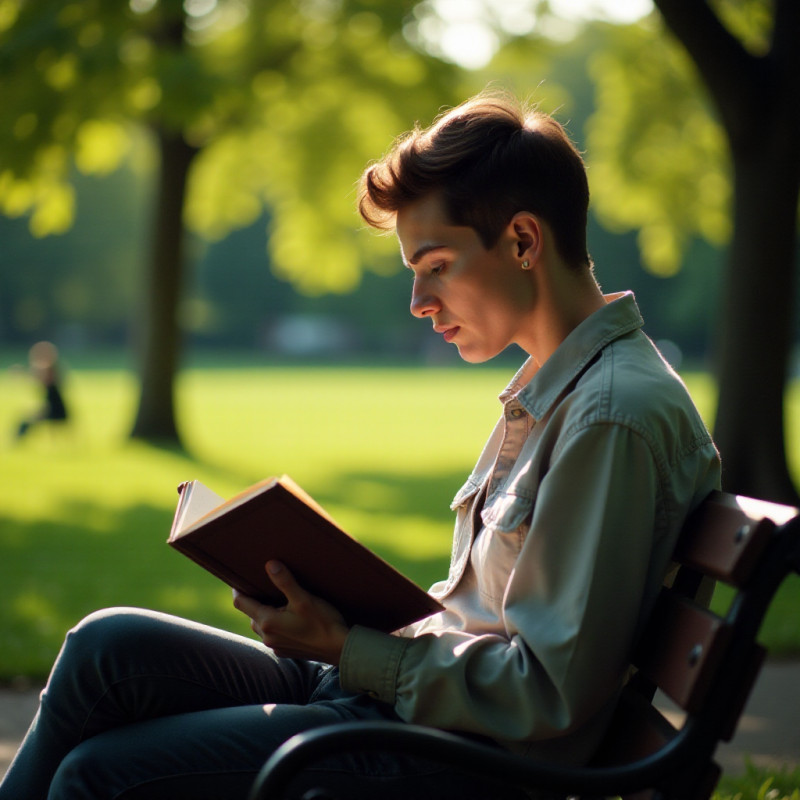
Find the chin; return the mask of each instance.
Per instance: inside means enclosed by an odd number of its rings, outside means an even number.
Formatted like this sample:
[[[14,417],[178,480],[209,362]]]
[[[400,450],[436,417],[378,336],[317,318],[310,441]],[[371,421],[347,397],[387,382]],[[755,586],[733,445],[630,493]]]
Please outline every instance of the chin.
[[[464,362],[475,364],[485,363],[495,357],[498,353],[494,352],[478,351],[467,348],[458,348],[459,355]]]

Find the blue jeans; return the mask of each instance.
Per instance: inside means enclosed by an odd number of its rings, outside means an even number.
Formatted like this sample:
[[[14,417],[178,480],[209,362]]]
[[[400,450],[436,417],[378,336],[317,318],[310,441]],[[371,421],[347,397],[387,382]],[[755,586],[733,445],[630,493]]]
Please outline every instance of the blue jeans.
[[[39,710],[0,788],[1,800],[244,800],[263,762],[280,744],[299,731],[348,720],[398,720],[392,708],[363,695],[348,694],[340,688],[337,670],[325,664],[278,658],[258,641],[156,612],[122,608],[93,613],[68,633],[42,695]],[[500,797],[502,793],[473,779],[416,759],[396,755],[352,753],[325,762],[302,778],[312,785],[334,785],[355,774],[362,777],[360,792],[350,791],[344,797],[451,798]]]

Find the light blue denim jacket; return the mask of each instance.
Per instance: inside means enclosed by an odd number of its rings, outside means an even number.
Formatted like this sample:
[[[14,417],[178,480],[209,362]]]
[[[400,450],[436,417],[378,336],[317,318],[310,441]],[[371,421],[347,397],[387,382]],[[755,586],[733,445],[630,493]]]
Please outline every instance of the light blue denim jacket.
[[[500,397],[504,411],[474,470],[451,504],[457,515],[449,577],[430,589],[447,610],[391,636],[357,626],[348,635],[340,665],[342,687],[391,703],[403,720],[487,736],[516,751],[569,763],[584,762],[599,742],[626,674],[630,648],[664,578],[679,529],[687,514],[721,480],[718,453],[684,386],[640,329],[643,323],[632,293],[609,297],[607,304],[576,327],[540,369],[529,359]]]

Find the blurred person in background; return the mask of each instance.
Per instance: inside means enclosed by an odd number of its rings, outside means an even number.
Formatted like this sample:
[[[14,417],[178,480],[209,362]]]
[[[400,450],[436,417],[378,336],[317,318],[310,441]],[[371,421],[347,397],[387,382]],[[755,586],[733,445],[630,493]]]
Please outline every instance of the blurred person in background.
[[[22,438],[35,426],[41,423],[51,423],[62,424],[67,421],[68,415],[62,392],[58,350],[55,345],[48,341],[40,341],[31,347],[29,353],[29,372],[41,386],[43,393],[43,402],[37,411],[20,422],[16,434],[18,439]]]

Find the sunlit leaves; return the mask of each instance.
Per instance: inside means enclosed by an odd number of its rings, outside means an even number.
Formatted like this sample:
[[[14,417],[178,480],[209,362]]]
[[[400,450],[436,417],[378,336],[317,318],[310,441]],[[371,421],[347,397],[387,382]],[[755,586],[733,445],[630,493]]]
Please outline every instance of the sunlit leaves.
[[[29,181],[16,179],[10,171],[7,170],[0,175],[0,207],[5,215],[13,217],[20,216],[25,213],[32,207],[34,200],[34,192],[33,187]]]
[[[49,188],[47,192],[41,193],[31,215],[30,227],[33,234],[38,237],[65,232],[71,225],[73,220],[75,200],[74,189],[69,185],[58,183]]]
[[[16,21],[19,9],[19,0],[0,0],[0,33],[10,28]]]
[[[67,186],[73,166],[86,173],[103,174],[117,168],[128,156],[134,125],[177,132],[200,153],[194,162],[184,216],[192,231],[213,240],[256,220],[268,206],[273,223],[271,253],[276,269],[305,291],[345,291],[358,283],[366,249],[371,255],[385,248],[355,233],[354,184],[367,161],[380,155],[395,137],[421,117],[456,99],[447,93],[454,72],[411,48],[400,34],[411,0],[388,6],[369,0],[132,0],[128,3],[104,4],[96,0],[41,0],[35,14],[32,5],[0,0],[0,67],[8,125],[0,133],[3,172],[0,181],[0,210],[8,214],[27,214],[37,236],[62,230],[71,223],[75,200]]]
[[[45,81],[54,89],[58,91],[64,91],[68,90],[74,86],[78,77],[78,61],[75,55],[71,53],[67,53],[52,60],[52,63],[46,66],[40,63],[38,66],[43,72]]]
[[[73,188],[63,180],[64,166],[68,159],[66,151],[58,146],[52,145],[37,152],[37,168],[29,178],[18,178],[9,168],[0,172],[0,212],[13,218],[26,214],[30,216],[29,226],[33,235],[39,237],[63,232],[69,229],[74,219],[75,199]]]
[[[300,291],[311,294],[326,292],[347,292],[357,287],[361,273],[361,259],[353,235],[315,212],[314,208],[300,201],[287,200],[277,206],[277,213],[271,227],[270,249],[274,259],[276,273],[295,284]]]
[[[99,174],[111,172],[119,166],[125,156],[129,142],[128,138],[122,126],[107,120],[88,120],[80,126],[76,140],[75,161],[79,169],[86,174]]]
[[[66,183],[40,178],[34,181],[15,179],[9,171],[0,174],[0,211],[8,216],[15,217],[30,213],[30,229],[34,236],[40,237],[52,234],[62,233],[69,229],[73,221],[75,201],[74,190]]]
[[[264,176],[260,172],[259,160],[264,157],[269,161],[276,153],[270,136],[244,136],[231,133],[208,146],[197,159],[192,173],[189,194],[186,207],[186,219],[191,228],[208,240],[218,240],[237,227],[243,227],[257,219],[262,210],[262,196]]]
[[[716,0],[712,4],[719,17],[729,30],[752,52],[756,54],[763,54],[769,49],[769,40],[773,25],[773,0],[749,0],[745,2],[738,0]]]
[[[714,121],[696,89],[696,80],[687,55],[657,27],[642,25],[617,30],[612,38],[612,46],[595,56],[591,68],[597,91],[597,110],[588,128],[588,149],[594,208],[602,223],[615,230],[637,229],[643,260],[656,273],[667,275],[678,270],[684,249],[692,237],[700,236],[715,244],[722,244],[730,234],[730,191],[727,150],[721,127]]]

